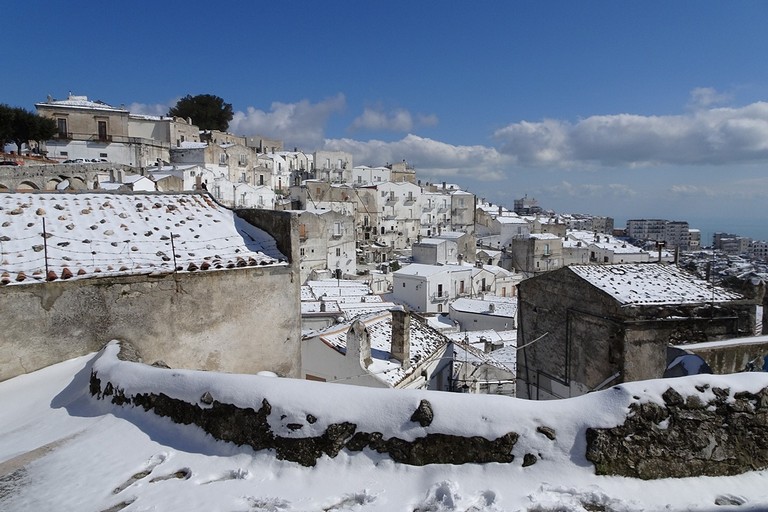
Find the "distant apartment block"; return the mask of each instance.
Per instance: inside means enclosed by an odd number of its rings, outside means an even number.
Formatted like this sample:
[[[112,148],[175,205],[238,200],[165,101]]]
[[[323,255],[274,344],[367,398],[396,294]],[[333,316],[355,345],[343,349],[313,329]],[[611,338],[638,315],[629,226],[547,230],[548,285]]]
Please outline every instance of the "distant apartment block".
[[[720,250],[728,254],[741,254],[746,253],[752,241],[751,238],[722,232],[716,232],[713,236],[713,249]]]
[[[663,219],[631,219],[627,221],[627,236],[636,240],[663,242],[668,249],[674,249],[689,250],[691,247],[691,230],[687,221],[671,221]]]

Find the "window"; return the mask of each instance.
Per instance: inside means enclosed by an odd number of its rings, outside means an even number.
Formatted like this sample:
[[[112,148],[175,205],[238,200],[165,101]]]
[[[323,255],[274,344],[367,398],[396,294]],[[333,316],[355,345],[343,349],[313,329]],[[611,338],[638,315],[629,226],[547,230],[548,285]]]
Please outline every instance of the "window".
[[[97,122],[98,128],[98,137],[100,141],[106,141],[108,137],[107,136],[107,122],[105,121],[101,121],[101,120]]]
[[[303,257],[305,256],[305,248],[300,248],[300,256]]]
[[[226,165],[226,162],[227,156],[225,153],[221,153],[219,157],[219,165]]]
[[[66,151],[61,151],[60,154],[62,156],[68,156],[68,152]]]
[[[247,164],[247,156],[244,154],[240,154],[238,157],[238,162],[239,166],[246,166]]]
[[[341,257],[341,250],[340,248],[337,248],[335,249],[336,257]]]
[[[264,175],[259,175],[259,185],[264,185]]]
[[[58,136],[63,138],[67,138],[68,136],[67,123],[67,119],[65,118],[58,118],[57,120],[57,124]]]
[[[333,235],[336,236],[341,236],[342,234],[342,223],[340,222],[335,222],[334,225]]]
[[[106,153],[100,153],[100,158],[108,158],[108,154]]]

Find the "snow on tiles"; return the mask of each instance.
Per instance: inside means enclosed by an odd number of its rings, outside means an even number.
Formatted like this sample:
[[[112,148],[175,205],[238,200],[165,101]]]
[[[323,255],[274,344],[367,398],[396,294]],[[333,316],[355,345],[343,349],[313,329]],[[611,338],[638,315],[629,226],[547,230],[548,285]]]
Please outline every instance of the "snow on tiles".
[[[361,319],[369,333],[372,361],[367,369],[377,378],[389,385],[394,387],[410,374],[414,368],[423,363],[428,358],[434,355],[439,347],[448,341],[445,337],[413,318],[410,322],[410,368],[404,368],[401,362],[394,360],[391,353],[392,327],[392,316],[390,312],[384,312],[371,315]],[[342,324],[337,328],[327,331],[320,336],[323,341],[340,352],[346,353],[349,324]]]
[[[286,258],[277,248],[274,238],[236,216],[204,195],[192,194],[123,194],[85,193],[80,194],[42,193],[1,193],[0,199],[0,274],[3,284],[10,285],[74,278],[220,269],[250,266],[285,264]]]
[[[671,266],[660,264],[616,264],[612,265],[575,265],[568,267],[581,278],[608,293],[623,305],[676,304],[688,304],[704,302],[724,302],[742,299],[740,295],[712,285],[707,282],[693,277]]]

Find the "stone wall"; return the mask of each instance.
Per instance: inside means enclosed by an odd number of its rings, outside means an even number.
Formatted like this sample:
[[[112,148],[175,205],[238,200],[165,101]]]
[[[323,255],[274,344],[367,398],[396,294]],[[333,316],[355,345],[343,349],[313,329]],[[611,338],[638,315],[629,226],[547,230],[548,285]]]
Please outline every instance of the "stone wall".
[[[149,369],[119,360],[137,359],[135,348],[125,344],[111,344],[90,366],[88,390],[92,398],[126,409],[126,418],[148,413],[185,425],[195,425],[214,438],[258,450],[272,450],[277,458],[313,467],[322,456],[334,458],[343,450],[351,454],[367,450],[408,465],[486,463],[514,464],[521,470],[538,463],[575,464],[593,463],[596,474],[652,479],[695,476],[723,476],[768,469],[768,389],[764,375],[738,379],[712,376],[647,382],[617,387],[579,399],[583,407],[595,408],[595,415],[586,415],[577,407],[552,408],[553,402],[522,403],[501,397],[472,397],[462,394],[376,390],[360,392],[360,388],[287,379],[272,379],[254,376],[246,381],[233,375],[233,380],[176,372],[173,379],[166,379],[162,369]],[[558,432],[539,419],[556,413],[564,432]],[[333,399],[317,403],[323,394],[318,386],[333,386]],[[452,415],[462,403],[466,414],[459,423]],[[387,422],[378,421],[374,411],[387,410]],[[460,427],[456,424],[475,425],[476,432]],[[735,389],[717,386],[727,380]],[[346,403],[339,413],[335,401]],[[135,371],[147,378],[137,381]],[[481,410],[482,421],[474,421]],[[120,383],[125,378],[128,388]]]
[[[594,463],[597,474],[653,479],[676,477],[736,475],[751,470],[762,470],[768,468],[768,387],[756,393],[740,392],[731,397],[730,389],[711,387],[712,399],[701,398],[709,389],[707,385],[698,387],[700,395],[683,396],[671,387],[663,395],[664,405],[637,401],[631,404],[624,424],[608,429],[588,429],[586,435],[587,441],[586,458]]]
[[[14,167],[0,168],[0,191],[3,187],[13,191],[24,185],[31,186],[39,190],[54,190],[56,184],[68,178],[72,187],[78,189],[93,189],[95,179],[99,173],[106,173],[120,171],[124,174],[137,170],[127,165],[108,163],[84,163],[82,164],[63,164],[29,165]]]

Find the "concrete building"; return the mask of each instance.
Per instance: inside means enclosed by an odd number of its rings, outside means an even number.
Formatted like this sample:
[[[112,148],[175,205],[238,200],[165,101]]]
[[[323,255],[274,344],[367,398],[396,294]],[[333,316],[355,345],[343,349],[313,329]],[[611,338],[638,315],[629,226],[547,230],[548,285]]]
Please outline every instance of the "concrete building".
[[[575,264],[593,263],[602,264],[625,263],[643,263],[651,261],[652,256],[648,251],[607,234],[578,231],[569,231],[565,237],[569,244],[564,243],[564,265]]]
[[[432,265],[459,264],[458,254],[459,255],[457,243],[453,240],[430,238],[426,238],[412,245],[412,258],[413,262],[419,264]]]
[[[460,298],[450,303],[449,318],[459,324],[462,331],[492,330],[497,331],[505,331],[517,329],[517,300],[513,298],[504,298],[492,296],[487,296],[483,298]]]
[[[691,236],[689,224],[685,221],[670,221],[662,219],[629,219],[627,223],[626,233],[629,238],[636,240],[659,242],[663,242],[668,250],[680,249],[685,251],[690,250],[691,244]]]
[[[382,166],[378,167],[360,166],[355,166],[352,170],[352,176],[351,183],[358,186],[369,185],[373,185],[384,182],[391,181],[391,177],[392,173],[390,168]]]
[[[296,212],[299,218],[300,262],[301,282],[305,282],[314,271],[327,270],[334,276],[338,271],[343,276],[355,275],[357,271],[356,258],[356,244],[354,218],[350,212],[344,213],[330,209],[310,209]]]
[[[351,183],[352,179],[353,159],[351,154],[343,151],[316,151],[313,155],[315,178],[330,183]]]
[[[168,152],[169,143],[132,136],[129,129],[129,111],[123,107],[114,107],[100,101],[91,101],[85,96],[78,96],[70,94],[66,100],[56,100],[49,97],[47,101],[35,104],[39,115],[52,119],[57,123],[58,131],[52,140],[46,141],[45,148],[48,158],[62,162],[66,160],[80,159],[111,162],[138,167],[154,164],[158,156]]]
[[[519,284],[519,346],[524,347],[518,359],[518,377],[526,382],[524,396],[531,398],[560,398],[576,396],[622,382],[663,377],[667,364],[667,347],[750,335],[755,325],[755,305],[741,296],[694,278],[673,266],[648,263],[615,265],[574,265],[527,279]]]
[[[506,258],[501,265],[505,268],[512,268],[527,277],[557,269],[563,266],[563,240],[558,236],[551,234],[532,234],[525,238],[517,238],[512,240],[510,245],[506,250]]]
[[[490,294],[502,297],[512,297],[516,295],[516,287],[523,278],[522,274],[518,274],[498,266],[476,262],[472,272],[472,286],[471,297],[477,297],[486,294]]]
[[[713,236],[713,249],[720,250],[728,254],[734,254],[734,255],[746,253],[752,240],[751,238],[728,233],[716,232]]]
[[[448,312],[448,305],[451,301],[463,296],[469,296],[471,292],[472,266],[448,265],[440,266],[416,264],[410,264],[393,273],[393,287],[392,292],[395,302],[408,305],[412,310],[423,313],[435,313]]]

